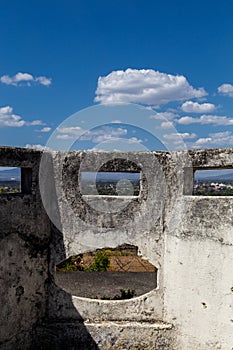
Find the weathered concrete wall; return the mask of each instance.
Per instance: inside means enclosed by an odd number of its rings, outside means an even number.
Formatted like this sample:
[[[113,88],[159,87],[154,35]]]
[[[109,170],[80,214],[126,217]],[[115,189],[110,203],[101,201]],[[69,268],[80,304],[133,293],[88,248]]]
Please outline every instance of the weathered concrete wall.
[[[61,240],[54,237],[52,256],[52,260],[57,263],[69,256],[98,248],[113,247],[126,243],[137,245],[142,255],[158,268],[158,285],[162,284],[163,275],[162,271],[163,267],[162,261],[163,257],[163,225],[164,199],[166,191],[164,177],[159,164],[159,157],[151,153],[137,154],[136,159],[138,167],[142,168],[146,176],[142,185],[141,196],[134,198],[94,197],[82,196],[79,186],[79,172],[80,166],[83,171],[92,171],[109,161],[109,154],[85,154],[81,152],[73,152],[66,154],[54,154],[53,170],[56,174],[56,181],[55,185],[60,216],[60,229],[63,233],[63,243],[64,250],[61,249]],[[125,302],[125,308],[126,312],[122,313],[117,304],[84,299],[73,296],[73,304],[83,319],[100,320],[132,320],[161,320],[163,311],[162,305],[163,289],[158,288],[151,291],[149,297],[141,297]],[[113,158],[121,159],[116,162],[114,169],[122,170],[132,170],[130,162],[130,168],[126,169],[124,160],[130,161],[131,154],[116,153]],[[58,317],[57,311],[60,307],[60,300],[52,297],[49,313],[52,318]],[[45,181],[46,194],[51,193]],[[63,314],[59,311],[59,317],[64,318]],[[50,194],[44,198],[49,200]],[[55,191],[51,185],[51,192]],[[48,173],[44,178],[49,178]]]
[[[2,244],[2,266],[4,272],[3,301],[6,305],[2,320],[9,320],[3,331],[1,338],[6,349],[19,338],[25,349],[64,349],[151,349],[196,350],[217,349],[228,350],[232,348],[233,306],[233,282],[232,263],[233,258],[232,197],[192,197],[193,169],[206,168],[230,168],[233,163],[233,149],[184,152],[94,153],[75,152],[43,154],[40,171],[40,192],[38,186],[38,169],[41,153],[23,150],[1,149],[1,165],[31,166],[33,170],[33,190],[31,195],[18,195],[13,198],[0,196],[1,220],[4,224],[1,230]],[[157,288],[142,296],[124,301],[105,301],[81,298],[67,293],[54,283],[54,265],[72,255],[108,246],[114,247],[125,243],[137,245],[141,255],[158,268]],[[97,171],[102,170],[129,171],[140,170],[142,175],[140,197],[100,197],[83,196],[80,189],[80,171]],[[40,193],[46,210],[53,223],[51,231],[46,214],[41,207]],[[48,257],[48,242],[50,238],[50,248]],[[7,291],[11,297],[6,300]],[[9,254],[9,246],[14,248]],[[8,215],[14,212],[13,218]]]
[[[173,214],[167,212],[165,222],[164,282],[165,294],[164,303],[165,319],[173,323],[177,330],[178,342],[181,349],[200,349],[204,350],[211,349],[232,349],[233,345],[232,335],[233,325],[233,274],[232,270],[233,258],[233,197],[217,197],[179,196],[175,190],[173,195],[177,198],[172,210]],[[214,150],[190,152],[191,157],[194,168],[232,168],[233,162],[233,151],[229,150]],[[171,210],[167,205],[167,211]]]
[[[11,194],[0,195],[0,259],[1,281],[0,285],[1,305],[0,330],[0,349],[27,349],[30,345],[33,328],[38,319],[45,316],[46,300],[46,287],[48,275],[48,249],[50,237],[50,222],[44,210],[40,197],[38,181],[39,165],[41,154],[38,152],[20,149],[8,148],[1,147],[0,150],[0,166],[17,167],[23,167],[27,169],[31,169],[32,177],[30,194]]]

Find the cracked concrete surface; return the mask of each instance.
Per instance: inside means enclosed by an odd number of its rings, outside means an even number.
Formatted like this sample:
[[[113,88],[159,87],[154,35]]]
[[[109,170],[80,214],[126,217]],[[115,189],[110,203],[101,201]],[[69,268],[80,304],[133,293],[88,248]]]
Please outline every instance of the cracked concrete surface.
[[[1,319],[0,348],[5,350],[18,349],[79,349],[114,349],[227,350],[232,349],[233,289],[233,208],[233,197],[192,197],[192,169],[233,168],[233,149],[221,149],[178,152],[138,152],[96,153],[74,152],[43,154],[38,151],[1,147],[0,152],[0,165],[32,168],[32,190],[30,194],[0,196],[1,278]],[[54,265],[72,255],[108,246],[113,247],[125,243],[137,245],[141,255],[158,268],[158,286],[147,294],[125,301],[103,301],[77,297],[66,292],[54,283]],[[86,171],[95,168],[108,169],[107,161],[114,160],[108,164],[116,170],[132,170],[132,166],[141,170],[142,176],[140,197],[132,199],[123,198],[83,198],[79,186],[79,170]],[[43,188],[39,188],[39,167],[42,163],[40,182]],[[102,208],[107,208],[109,212],[104,212]]]

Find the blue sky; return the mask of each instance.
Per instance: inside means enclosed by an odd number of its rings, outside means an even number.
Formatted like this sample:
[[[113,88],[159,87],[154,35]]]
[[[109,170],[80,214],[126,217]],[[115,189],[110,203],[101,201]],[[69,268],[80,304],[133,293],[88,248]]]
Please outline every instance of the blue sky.
[[[89,149],[96,149],[106,143],[117,149],[117,144],[124,139],[125,143],[137,145],[138,149],[162,149],[161,143],[168,148],[177,149],[190,148],[231,147],[233,142],[233,2],[229,0],[220,1],[200,0],[192,1],[110,0],[75,0],[37,1],[31,0],[13,1],[1,0],[0,5],[0,39],[1,49],[0,72],[0,129],[1,145],[41,148],[46,145],[50,137],[57,138],[62,150],[64,142],[71,139],[76,148]],[[99,107],[123,102],[139,104],[147,109],[149,118],[142,116],[143,120],[134,127],[134,114],[124,119],[121,114],[114,125],[106,125],[106,121],[101,115]],[[97,106],[96,116],[92,114],[93,124],[97,130],[90,131],[90,123],[85,125],[85,114],[74,123],[60,126],[67,118],[77,112],[93,105]],[[77,143],[76,138],[83,133],[87,134]],[[159,132],[160,142],[152,141]],[[147,133],[151,130],[152,138]]]

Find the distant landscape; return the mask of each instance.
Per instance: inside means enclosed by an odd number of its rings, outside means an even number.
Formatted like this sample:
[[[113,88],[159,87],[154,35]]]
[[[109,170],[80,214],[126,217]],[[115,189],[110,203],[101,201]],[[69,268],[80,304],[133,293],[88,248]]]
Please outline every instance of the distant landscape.
[[[81,186],[82,194],[87,195],[102,195],[125,196],[138,196],[140,191],[140,173],[122,172],[81,172]]]
[[[83,172],[81,175],[81,184],[82,194],[87,195],[116,195],[120,196],[129,195],[138,196],[140,192],[140,173],[120,172]],[[200,170],[195,172],[193,195],[222,195],[233,196],[233,169],[228,169],[226,170]],[[20,192],[21,173],[20,168],[10,168],[5,169],[1,166],[0,171],[0,193],[15,193]]]
[[[193,193],[194,195],[217,196],[233,196],[233,172],[232,168],[227,170],[214,170],[196,171],[195,173]]]
[[[20,187],[21,181],[21,173],[20,168],[16,168],[8,169],[5,170],[1,168],[0,171],[0,194],[9,193],[19,193],[21,190],[21,185]]]

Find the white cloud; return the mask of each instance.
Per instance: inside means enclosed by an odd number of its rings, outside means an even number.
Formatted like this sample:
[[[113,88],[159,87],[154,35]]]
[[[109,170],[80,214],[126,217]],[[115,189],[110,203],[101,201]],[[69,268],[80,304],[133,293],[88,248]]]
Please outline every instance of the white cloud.
[[[149,117],[152,119],[159,120],[163,121],[160,126],[163,129],[169,129],[173,127],[174,126],[172,120],[179,116],[178,115],[172,112],[157,112]]]
[[[37,132],[39,132],[46,133],[51,131],[51,127],[43,127],[43,128],[39,130],[34,130]]]
[[[204,115],[200,117],[201,124],[206,124],[223,125],[233,125],[233,119],[229,118],[225,116],[208,115]]]
[[[106,149],[102,148],[94,147],[93,148],[87,149],[84,151],[93,152],[106,152]]]
[[[67,140],[72,139],[74,140],[79,138],[85,131],[85,130],[78,126],[71,126],[69,127],[61,127],[56,129],[57,133],[56,138],[62,140]]]
[[[228,84],[226,83],[218,87],[218,92],[223,95],[230,97],[233,97],[233,86],[232,84]]]
[[[181,108],[184,112],[193,113],[208,113],[213,112],[216,108],[214,104],[208,103],[200,103],[191,101],[187,101],[182,104]]]
[[[162,120],[166,119],[171,120],[178,116],[178,115],[172,112],[157,112],[149,117],[152,119],[161,120]]]
[[[44,123],[40,120],[33,120],[35,121],[27,122],[26,121],[26,125],[33,126],[37,126],[44,125]]]
[[[109,138],[99,138],[100,142],[98,143],[104,143],[106,144],[110,143],[110,145],[113,141],[115,143],[120,142],[121,144],[121,142],[125,144],[136,144],[144,142],[142,140],[135,137],[128,138],[118,137],[111,137]]]
[[[35,81],[40,83],[42,85],[47,86],[51,85],[52,80],[50,79],[52,78],[48,78],[44,76],[38,76],[40,77],[37,77],[36,76]]]
[[[184,125],[188,125],[192,123],[198,123],[199,121],[199,119],[198,118],[194,118],[189,116],[183,116],[185,117],[181,117],[180,119],[177,119],[177,123],[180,124]]]
[[[143,141],[142,140],[137,138],[138,137],[132,137],[128,139],[125,139],[129,142],[127,143],[142,143]]]
[[[32,75],[28,73],[26,73],[18,72],[18,73],[11,77],[8,75],[4,75],[0,77],[0,82],[4,84],[16,86],[24,85],[31,86],[32,83],[37,83],[41,85],[49,86],[51,84],[52,80],[51,78],[48,78],[44,76],[35,77]]]
[[[23,120],[22,117],[13,113],[13,108],[10,106],[3,106],[5,107],[0,107],[0,127],[19,127],[26,126],[39,125],[43,125],[43,123],[41,120],[27,121]]]
[[[21,127],[25,125],[27,123],[19,116],[14,114],[13,112],[13,108],[9,106],[5,106],[0,108],[0,127]]]
[[[163,137],[164,138],[168,140],[176,140],[181,138],[182,139],[192,139],[196,137],[196,134],[194,133],[190,133],[192,134],[185,132],[187,133],[178,133],[164,134]]]
[[[77,126],[73,126],[69,127],[65,127],[57,128],[57,132],[63,134],[67,134],[75,136],[76,135],[81,135],[84,131],[81,127]]]
[[[103,126],[103,127],[88,131],[84,134],[82,135],[81,140],[86,140],[90,141],[94,143],[101,143],[107,141],[114,141],[118,140],[119,137],[127,135],[127,129],[126,129],[119,127]]]
[[[47,147],[40,144],[26,144],[25,147],[26,148],[37,150],[41,151],[45,150],[49,150],[49,148],[47,148]]]
[[[105,104],[124,103],[139,103],[147,105],[164,104],[173,101],[178,101],[193,98],[199,98],[207,95],[206,91],[202,88],[195,89],[190,85],[185,77],[181,75],[174,75],[163,73],[149,69],[146,70],[128,69],[126,71],[120,70],[111,72],[110,74],[104,77],[99,77],[95,101]]]
[[[173,123],[169,121],[165,122],[162,122],[160,126],[161,126],[162,129],[169,129],[174,127]]]
[[[210,143],[212,140],[212,138],[200,138],[194,143],[197,145],[202,145]]]
[[[139,139],[135,137],[128,138],[118,137],[114,137],[111,139],[105,140],[104,139],[102,143],[98,144],[94,147],[92,149],[88,149],[88,151],[112,151],[116,152],[121,151],[130,151],[128,150],[135,151],[140,151],[145,150],[145,146],[143,144],[143,140]]]
[[[79,127],[80,126],[71,127],[66,127],[58,128],[57,130],[58,134],[55,138],[63,140],[74,139],[78,139],[82,141],[90,141],[94,143],[99,143],[104,142],[108,140],[114,140],[119,137],[127,134],[127,129],[124,129],[120,127],[103,126],[99,128],[92,130],[88,130],[86,131]]]
[[[59,134],[55,137],[58,139],[63,140],[75,139],[75,136],[74,135],[64,134]]]
[[[205,138],[200,138],[194,142],[191,146],[193,147],[191,148],[210,147],[230,147],[233,143],[233,136],[232,132],[228,131],[224,131],[224,132],[211,133]]]
[[[229,139],[227,138],[232,137],[232,132],[230,131],[223,131],[225,132],[210,133],[209,136],[213,138],[218,138],[216,139],[222,138]]]
[[[164,144],[169,143],[169,146],[171,146],[170,143],[172,142],[174,149],[184,149],[184,144],[186,149],[195,149],[225,147],[232,147],[233,141],[233,133],[230,131],[221,131],[223,132],[210,133],[205,137],[198,138],[196,134],[194,133],[187,133],[189,132],[181,133],[175,133],[167,134],[163,135],[164,139]],[[193,139],[195,138],[196,138],[198,139],[194,140]]]
[[[216,126],[224,126],[233,125],[233,118],[229,118],[225,116],[207,115],[202,115],[202,116],[198,118],[188,117],[190,116],[181,117],[181,118],[176,120],[177,123],[179,124],[188,125],[194,123],[198,123],[203,125],[208,124],[212,124]]]

